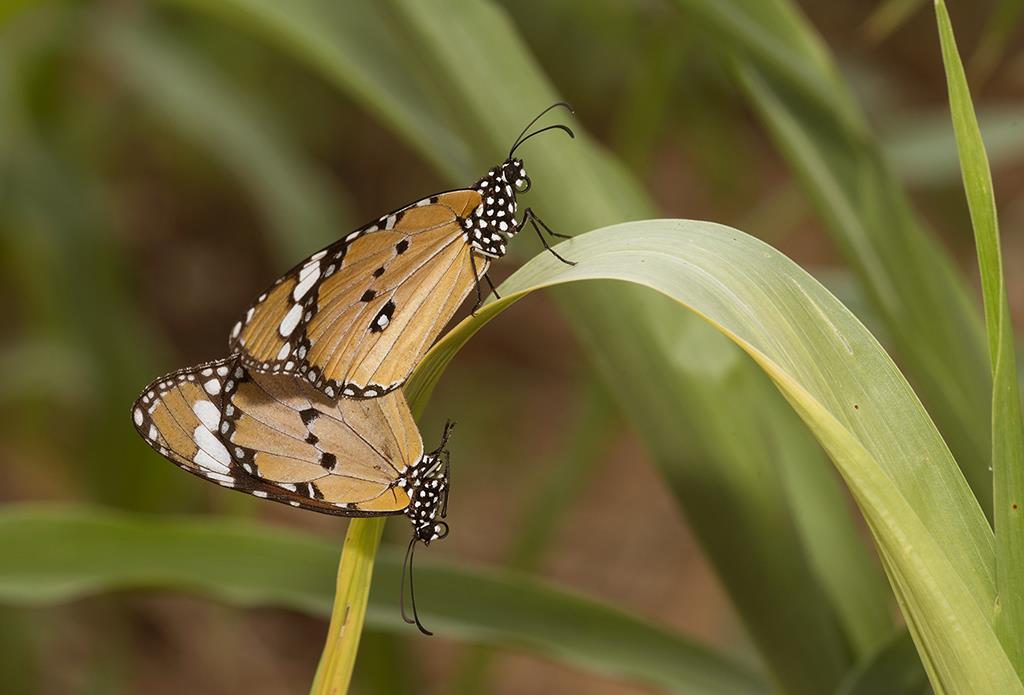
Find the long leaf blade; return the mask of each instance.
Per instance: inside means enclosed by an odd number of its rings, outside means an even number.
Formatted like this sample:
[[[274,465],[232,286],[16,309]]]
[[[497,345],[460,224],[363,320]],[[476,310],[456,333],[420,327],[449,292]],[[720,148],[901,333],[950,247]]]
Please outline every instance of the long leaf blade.
[[[619,225],[589,233],[559,247],[559,251],[582,261],[570,269],[545,256],[536,257],[502,285],[503,297],[451,331],[424,360],[417,388],[428,390],[461,345],[490,318],[531,290],[564,282],[598,278],[631,281],[659,290],[695,312],[740,346],[766,371],[830,454],[862,510],[885,560],[891,582],[902,590],[907,619],[915,624],[922,655],[938,686],[951,693],[1024,692],[993,631],[991,609],[995,596],[992,532],[946,446],[904,378],[862,325],[812,278],[775,251],[733,229],[703,222],[664,220]]]
[[[6,507],[0,514],[0,552],[19,561],[0,564],[0,601],[25,605],[48,605],[115,590],[146,589],[189,591],[243,606],[280,606],[324,617],[332,605],[337,544],[263,525],[207,517],[175,518],[123,514],[93,509],[23,505]],[[456,639],[527,648],[549,658],[612,677],[622,678],[689,695],[767,695],[768,689],[754,673],[665,629],[631,617],[615,609],[519,576],[456,567],[425,558],[417,567],[420,606],[432,629]],[[367,616],[368,623],[383,629],[408,631],[396,611],[401,553],[381,552]]]
[[[992,420],[992,447],[997,590],[996,627],[1003,645],[1019,673],[1024,675],[1024,509],[1024,423],[1017,377],[1013,329],[1004,277],[994,192],[989,163],[947,10],[943,0],[936,0],[935,5],[952,115],[968,204],[977,248],[993,377]]]
[[[838,246],[856,272],[891,339],[896,356],[907,371],[948,442],[984,509],[991,510],[991,478],[988,447],[989,375],[986,368],[980,322],[964,284],[939,246],[927,235],[889,169],[853,98],[838,75],[827,49],[791,0],[763,0],[754,4],[743,0],[716,1],[716,12],[758,17],[759,40],[788,50],[787,64],[799,61],[815,77],[794,85],[802,73],[780,68],[777,62],[763,60],[756,46],[738,31],[719,44],[723,59],[734,62],[741,86],[805,186]],[[808,100],[806,95],[825,80],[833,88],[837,98]],[[691,17],[705,21],[705,13],[694,9],[697,0],[675,0]],[[729,24],[708,22],[709,29],[728,30]]]

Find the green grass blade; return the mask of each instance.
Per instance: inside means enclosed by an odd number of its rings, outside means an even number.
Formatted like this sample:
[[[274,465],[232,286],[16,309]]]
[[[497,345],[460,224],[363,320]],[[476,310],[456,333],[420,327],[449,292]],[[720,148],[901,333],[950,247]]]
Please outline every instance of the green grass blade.
[[[925,0],[882,0],[865,22],[865,30],[869,38],[875,41],[881,41],[887,38],[894,32],[906,23],[914,13],[918,11],[924,4]]]
[[[455,136],[445,122],[446,104],[430,90],[430,83],[420,79],[419,71],[408,67],[420,65],[418,58],[402,40],[392,17],[377,3],[347,3],[343,5],[321,0],[297,0],[285,6],[275,0],[168,0],[172,4],[179,4],[223,18],[234,29],[248,27],[278,43],[288,52],[312,66],[337,85],[354,96],[408,140],[422,143],[425,157],[443,171],[455,175],[472,168],[472,155],[465,141]]]
[[[950,262],[923,231],[874,145],[835,129],[828,114],[804,107],[772,79],[750,64],[738,64],[737,73],[748,94],[796,170],[864,286],[878,317],[883,321],[897,355],[936,420],[984,509],[991,508],[991,478],[987,440],[989,401],[985,388],[989,382],[977,314]]]
[[[882,640],[891,630],[882,591],[848,591],[848,603],[866,596],[871,603],[848,611],[861,626],[847,629],[839,607],[832,604],[805,552],[804,537],[777,468],[783,443],[755,424],[763,411],[784,408],[774,388],[722,340],[697,339],[704,328],[668,302],[636,289],[597,286],[563,292],[563,305],[583,343],[654,455],[770,668],[794,692],[818,693],[833,688],[853,664],[857,635],[873,634]],[[187,0],[187,5],[229,19],[232,27],[250,26],[372,110],[396,109],[385,118],[425,156],[450,175],[450,184],[463,185],[504,153],[524,122],[558,97],[504,15],[490,3],[462,0],[435,7],[412,1],[361,5],[344,15],[324,0],[296,0],[285,18],[268,0]],[[537,139],[523,147],[535,185],[528,201],[556,228],[570,233],[652,213],[651,204],[618,163],[590,141],[575,122],[579,139]],[[876,586],[878,572],[858,543],[848,553],[858,569],[843,578],[849,585]],[[709,431],[729,431],[737,419],[744,423],[747,448],[713,442]],[[716,366],[726,358],[729,378],[747,385],[740,395],[721,388],[727,382]],[[743,509],[744,523],[722,527],[721,508]],[[850,526],[847,514],[837,506],[830,522]],[[679,341],[692,337],[697,345],[683,354]],[[683,423],[673,415],[686,407],[691,414]],[[513,248],[521,254],[533,240],[524,239]],[[446,150],[456,133],[461,133],[457,149]],[[380,41],[382,50],[362,51],[362,47]],[[736,546],[754,548],[757,552],[736,554]],[[796,591],[805,599],[799,603],[786,600]],[[687,408],[698,400],[715,408]],[[824,465],[818,453],[806,465]],[[418,83],[415,90],[403,89],[409,79]],[[433,136],[441,127],[447,128],[444,139]]]
[[[910,635],[904,631],[898,631],[888,643],[882,645],[872,657],[852,672],[834,695],[877,695],[882,692],[888,695],[926,695],[930,692],[926,673],[922,668],[920,660]]]
[[[978,44],[970,61],[970,70],[975,79],[980,83],[987,79],[1004,55],[1008,43],[1018,26],[1019,18],[1024,8],[1024,0],[997,0],[989,16],[981,39]]]
[[[961,172],[955,144],[955,136],[948,111],[942,108],[915,111],[895,117],[888,122],[882,135],[883,149],[898,178],[909,186],[943,189],[961,183]],[[991,164],[997,168],[1014,165],[1024,157],[1024,134],[1020,127],[1020,108],[1004,103],[980,108],[977,115],[984,138],[990,152]]]
[[[19,561],[0,564],[0,602],[24,605],[49,605],[116,590],[143,589],[186,591],[244,606],[280,606],[324,617],[330,613],[338,553],[337,543],[265,525],[206,517],[176,518],[121,514],[94,509],[10,505],[0,513],[0,552]],[[439,634],[465,641],[526,648],[545,657],[589,671],[685,695],[768,695],[767,685],[747,669],[659,626],[637,619],[589,599],[517,575],[454,567],[424,554],[417,559],[417,599],[424,621]],[[408,634],[409,628],[399,617],[397,607],[402,552],[381,552],[367,614],[368,625]]]
[[[200,59],[193,50],[154,29],[131,25],[108,26],[99,44],[116,75],[173,128],[217,157],[247,189],[254,205],[260,208],[270,227],[271,239],[277,255],[288,259],[301,257],[336,238],[351,217],[337,201],[343,198],[326,186],[326,177],[303,156],[281,126],[272,119],[270,105],[240,91],[215,64]]]
[[[801,73],[760,58],[760,53],[736,31],[730,41],[720,43],[723,58],[735,61],[739,82],[802,181],[838,245],[861,280],[878,316],[883,320],[901,366],[905,368],[942,431],[984,509],[991,509],[991,480],[988,445],[989,375],[985,363],[981,326],[964,284],[938,246],[926,235],[863,121],[862,116],[821,41],[790,0],[765,0],[755,3],[733,0],[710,3],[697,0],[675,0],[689,18],[706,19],[694,5],[713,5],[715,14],[758,14],[758,31],[771,36],[760,39],[790,53],[785,64],[800,63],[815,76],[794,87]],[[806,98],[823,83],[829,85],[829,99]],[[723,25],[708,21],[707,28],[717,30]]]
[[[667,294],[705,319],[741,347],[765,370],[830,454],[866,517],[894,585],[904,593],[908,621],[914,621],[935,680],[951,693],[1024,692],[993,631],[991,609],[995,596],[993,533],[945,445],[905,379],[862,325],[813,279],[777,252],[735,230],[709,223],[667,220],[624,224],[592,232],[560,246],[559,251],[582,261],[570,269],[543,255],[532,260],[502,286],[503,299],[484,306],[475,318],[455,327],[424,359],[417,388],[428,389],[460,346],[489,319],[530,290],[575,280],[603,278],[637,282]],[[742,510],[729,510],[731,524]]]
[[[1012,322],[1004,278],[996,208],[989,164],[947,11],[942,0],[936,0],[936,11],[953,121],[978,256],[993,377],[992,417],[992,454],[994,483],[997,593],[996,627],[1003,645],[1019,673],[1024,675],[1024,509],[1024,421],[1022,417]]]
[[[863,129],[863,119],[853,106],[852,97],[834,66],[826,48],[809,27],[806,20],[794,6],[775,0],[748,2],[741,0],[710,2],[706,0],[675,0],[688,17],[696,20],[723,38],[723,49],[738,51],[755,63],[764,66],[805,97],[824,107],[836,107],[843,117],[846,126],[858,131]]]

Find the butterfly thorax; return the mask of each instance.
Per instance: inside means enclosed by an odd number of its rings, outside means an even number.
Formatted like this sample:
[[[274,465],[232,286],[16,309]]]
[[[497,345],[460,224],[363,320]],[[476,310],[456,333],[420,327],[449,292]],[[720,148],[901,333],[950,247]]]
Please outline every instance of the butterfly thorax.
[[[410,501],[405,513],[412,523],[415,536],[426,544],[445,537],[448,532],[448,525],[437,517],[444,516],[449,485],[446,466],[441,464],[440,456],[435,454],[425,454],[418,463],[408,468],[397,484],[406,490]]]
[[[493,258],[500,258],[506,254],[508,240],[519,231],[514,217],[518,209],[516,194],[528,190],[530,183],[521,159],[510,159],[493,169],[471,187],[481,194],[482,201],[469,217],[462,222],[465,238],[474,249],[483,255]]]

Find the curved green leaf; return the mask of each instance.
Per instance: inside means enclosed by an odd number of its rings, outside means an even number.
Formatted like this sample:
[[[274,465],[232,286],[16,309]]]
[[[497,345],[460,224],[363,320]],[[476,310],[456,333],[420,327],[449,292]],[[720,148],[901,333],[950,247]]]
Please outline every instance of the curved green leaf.
[[[179,518],[132,515],[91,509],[24,505],[0,510],[0,553],[10,561],[0,564],[0,602],[41,606],[114,590],[147,588],[191,591],[240,605],[286,607],[324,617],[331,608],[338,551],[335,543],[265,525],[206,517]],[[522,576],[467,569],[437,562],[426,553],[417,558],[417,599],[425,621],[440,634],[469,641],[521,647],[591,671],[689,695],[760,695],[769,690],[755,674],[669,631],[583,597],[562,591]],[[383,551],[378,559],[375,585],[368,608],[368,623],[381,628],[408,631],[397,610],[402,553]]]
[[[804,20],[794,0],[720,0],[714,3],[700,3],[696,0],[674,0],[693,19],[704,21],[712,31],[724,26],[692,8],[696,4],[714,5],[716,14],[758,16],[759,43],[770,43],[787,53],[787,64],[798,63],[806,68],[801,74],[775,61],[765,60],[743,33],[734,31],[719,45],[724,60],[734,63],[739,83],[799,177],[838,246],[858,276],[879,318],[883,321],[897,359],[906,370],[949,445],[987,514],[991,510],[992,489],[988,443],[989,383],[980,322],[968,289],[943,250],[927,233],[890,170],[850,91],[838,76],[833,59],[812,26]],[[805,96],[825,80],[831,85],[835,98],[809,100]]]
[[[804,271],[770,247],[731,228],[704,222],[661,220],[625,224],[597,230],[559,246],[559,252],[580,262],[568,268],[546,254],[536,257],[499,288],[504,295],[452,330],[426,357],[407,391],[413,401],[427,394],[455,353],[482,325],[530,291],[567,282],[598,279],[625,280],[658,290],[698,314],[747,352],[764,369],[828,451],[867,520],[932,673],[949,693],[1024,692],[994,632],[992,609],[995,597],[993,536],[985,518],[950,453],[907,382],[867,330],[840,303]],[[722,510],[727,524],[741,510]]]

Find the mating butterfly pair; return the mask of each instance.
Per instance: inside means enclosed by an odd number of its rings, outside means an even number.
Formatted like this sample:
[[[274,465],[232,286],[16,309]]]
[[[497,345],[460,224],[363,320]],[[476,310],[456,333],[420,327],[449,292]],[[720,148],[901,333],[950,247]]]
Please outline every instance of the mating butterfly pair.
[[[514,156],[517,147],[534,135],[556,128],[574,136],[565,125],[553,125],[526,134],[538,119],[561,102],[545,110],[522,131],[504,161],[469,188],[440,193],[385,215],[310,256],[274,283],[244,314],[229,333],[229,358],[176,371],[151,383],[133,406],[132,417],[138,432],[152,447],[181,468],[223,486],[303,509],[350,517],[406,514],[414,527],[406,558],[411,558],[417,540],[428,544],[447,535],[448,457],[445,448],[450,425],[437,449],[427,454],[403,395],[398,391],[473,288],[482,303],[481,278],[494,290],[487,272],[491,260],[503,257],[510,239],[530,223],[551,253],[543,232],[558,237],[528,208],[517,223],[517,194],[529,191],[530,182],[522,161]]]

